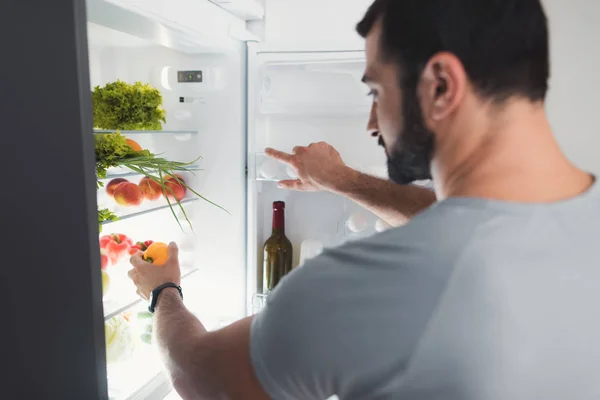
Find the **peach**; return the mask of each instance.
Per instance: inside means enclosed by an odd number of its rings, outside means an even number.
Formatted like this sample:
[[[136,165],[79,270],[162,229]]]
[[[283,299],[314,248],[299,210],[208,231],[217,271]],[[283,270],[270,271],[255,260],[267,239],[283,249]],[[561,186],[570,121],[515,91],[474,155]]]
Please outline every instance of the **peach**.
[[[137,142],[131,139],[127,138],[126,141],[127,144],[135,151],[142,151],[143,149]]]
[[[168,175],[165,180],[170,180],[172,179],[177,181],[177,179],[183,182],[185,182],[185,181],[182,175],[178,174],[174,174],[172,175]]]
[[[186,196],[187,189],[182,183],[173,178],[169,178],[165,183],[166,190],[168,198],[174,198],[178,201],[180,201]],[[178,178],[182,180],[179,176]]]
[[[112,197],[114,196],[114,192],[117,186],[122,183],[127,182],[128,182],[128,180],[121,178],[115,178],[117,179],[113,179],[107,184],[106,189],[107,194]]]
[[[144,193],[145,198],[149,200],[156,200],[162,195],[163,191],[162,186],[156,181],[149,177],[143,177],[139,183],[139,185],[142,189]]]
[[[143,201],[144,197],[144,192],[141,187],[133,183],[129,182],[125,182],[118,185],[115,189],[114,194],[114,198],[117,203],[121,205],[128,206],[136,206],[140,205]]]

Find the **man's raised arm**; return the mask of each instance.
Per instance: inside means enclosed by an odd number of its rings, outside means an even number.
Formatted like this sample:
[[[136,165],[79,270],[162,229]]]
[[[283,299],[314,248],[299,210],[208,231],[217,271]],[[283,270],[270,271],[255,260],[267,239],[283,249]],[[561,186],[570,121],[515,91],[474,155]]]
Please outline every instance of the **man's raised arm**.
[[[436,199],[435,193],[431,190],[411,185],[401,185],[356,171],[345,165],[337,151],[327,143],[322,142],[312,144],[307,147],[295,147],[292,155],[273,149],[267,149],[266,154],[273,158],[289,165],[295,169],[299,178],[295,180],[288,180],[280,182],[280,187],[293,190],[304,191],[329,191],[346,197],[372,212],[392,226],[401,226],[411,218],[435,203]]]

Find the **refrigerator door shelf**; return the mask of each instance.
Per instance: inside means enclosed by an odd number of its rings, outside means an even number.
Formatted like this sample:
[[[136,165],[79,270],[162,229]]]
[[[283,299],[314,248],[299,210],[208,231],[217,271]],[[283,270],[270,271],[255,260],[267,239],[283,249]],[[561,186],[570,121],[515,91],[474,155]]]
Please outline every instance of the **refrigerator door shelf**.
[[[297,179],[298,176],[295,170],[291,167],[283,163],[273,159],[263,153],[259,153],[255,155],[255,170],[254,179],[258,181],[265,181],[276,182],[283,180]]]
[[[377,219],[369,213],[359,211],[349,214],[345,214],[341,221],[338,224],[338,235],[344,239],[342,240],[355,239],[360,239],[365,238],[377,233],[376,229]]]
[[[292,167],[282,162],[276,160],[263,153],[257,153],[249,158],[254,160],[254,168],[249,171],[251,179],[259,181],[277,182],[283,180],[291,180],[298,179],[297,171]],[[387,166],[383,165],[371,165],[367,166],[357,165],[350,165],[351,168],[382,179],[388,179]],[[430,187],[430,181],[420,181],[414,184],[426,187]],[[292,151],[287,148],[277,148],[281,151]]]

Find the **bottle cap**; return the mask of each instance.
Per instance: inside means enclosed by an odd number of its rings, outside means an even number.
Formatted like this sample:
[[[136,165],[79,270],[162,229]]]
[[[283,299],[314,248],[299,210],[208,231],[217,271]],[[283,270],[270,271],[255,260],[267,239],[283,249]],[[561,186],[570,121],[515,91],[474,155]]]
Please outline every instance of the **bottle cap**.
[[[273,208],[276,209],[285,209],[285,202],[281,201],[276,201],[274,202],[273,203]]]

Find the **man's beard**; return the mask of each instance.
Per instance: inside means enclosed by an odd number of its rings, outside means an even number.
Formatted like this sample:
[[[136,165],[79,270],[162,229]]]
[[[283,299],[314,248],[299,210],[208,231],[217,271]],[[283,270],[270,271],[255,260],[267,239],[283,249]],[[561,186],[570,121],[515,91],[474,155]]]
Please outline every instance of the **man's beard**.
[[[389,178],[394,182],[400,184],[409,184],[415,181],[431,179],[431,171],[430,166],[433,155],[434,147],[434,135],[425,125],[419,100],[416,93],[416,86],[412,88],[403,91],[402,108],[403,106],[403,124],[402,131],[399,132],[397,144],[394,148],[386,148],[388,170]],[[384,143],[380,136],[380,145],[386,147]]]

